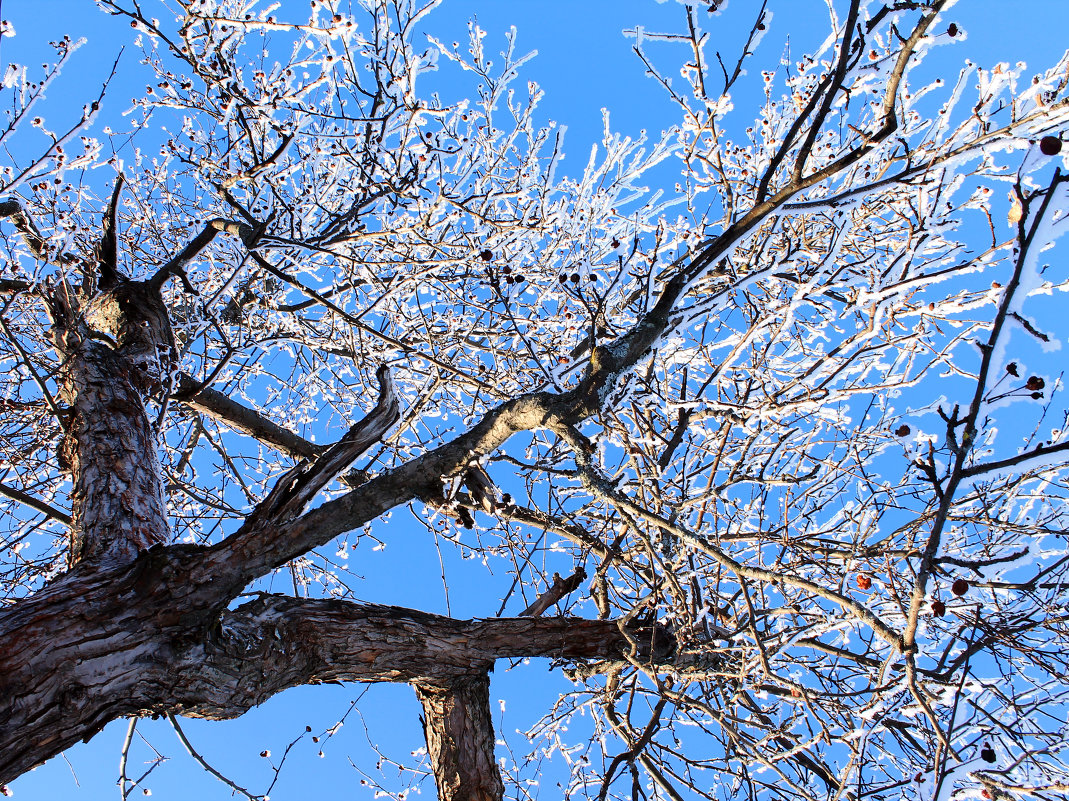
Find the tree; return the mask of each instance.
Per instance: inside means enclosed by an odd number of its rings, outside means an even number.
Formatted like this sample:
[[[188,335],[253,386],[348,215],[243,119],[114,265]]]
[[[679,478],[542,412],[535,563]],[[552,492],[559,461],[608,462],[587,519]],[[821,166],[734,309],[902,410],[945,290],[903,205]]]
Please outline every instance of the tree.
[[[1069,285],[1050,248],[1066,226],[1060,131],[1069,121],[1069,57],[1032,79],[1021,67],[965,68],[950,88],[907,81],[927,50],[960,35],[943,1],[842,3],[824,48],[763,74],[766,100],[753,127],[734,132],[727,113],[771,13],[761,4],[737,62],[712,51],[702,26],[720,3],[682,6],[683,34],[634,33],[636,52],[679,107],[680,123],[654,142],[610,133],[579,178],[561,178],[559,133],[538,121],[539,89],[512,86],[523,60],[510,45],[495,68],[474,25],[468,46],[412,43],[427,7],[408,0],[363,0],[357,17],[315,0],[303,21],[248,0],[198,0],[162,22],[144,4],[102,0],[104,9],[136,30],[152,80],[126,120],[136,149],[112,152],[121,134],[99,130],[106,92],[67,131],[51,130],[34,106],[78,45],[63,39],[45,81],[9,69],[5,148],[39,127],[46,148],[3,169],[3,314],[4,599],[0,617],[0,782],[7,782],[122,716],[232,718],[293,685],[338,681],[411,683],[422,705],[429,765],[440,799],[502,798],[488,688],[495,660],[532,655],[556,659],[578,686],[548,713],[540,732],[551,741],[580,709],[593,715],[591,739],[571,767],[574,796],[812,798],[1056,797],[1066,789],[1067,645],[1066,423],[1052,353],[1060,341],[1053,293]],[[417,548],[443,547],[511,572],[486,582],[485,613],[474,621],[358,601],[341,563],[398,537],[417,520],[426,526]],[[479,85],[467,101],[417,91],[440,62],[472,73]],[[682,170],[676,194],[649,193],[643,184],[674,162]],[[664,69],[652,52],[664,43],[686,63]],[[115,176],[101,198],[98,166]]]

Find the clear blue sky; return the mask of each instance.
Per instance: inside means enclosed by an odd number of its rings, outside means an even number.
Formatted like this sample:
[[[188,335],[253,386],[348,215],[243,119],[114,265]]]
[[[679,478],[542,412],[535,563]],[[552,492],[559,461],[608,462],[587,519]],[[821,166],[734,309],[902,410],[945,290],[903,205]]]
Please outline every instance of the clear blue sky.
[[[592,143],[600,139],[602,106],[611,109],[614,128],[630,135],[645,128],[654,132],[675,122],[669,104],[638,62],[621,30],[639,23],[652,30],[679,29],[683,9],[671,0],[447,0],[423,25],[443,41],[464,40],[466,20],[474,14],[487,33],[488,51],[497,51],[509,26],[517,26],[519,51],[538,50],[523,77],[537,81],[546,93],[543,114],[568,126],[566,170],[580,172]],[[372,687],[340,732],[326,743],[324,760],[307,737],[294,750],[272,799],[366,797],[345,757],[367,766],[369,738],[401,756],[423,745],[417,706],[409,687],[402,685]],[[39,64],[47,56],[46,43],[65,34],[90,40],[51,91],[46,111],[50,117],[76,113],[96,92],[122,45],[130,43],[131,28],[98,12],[89,0],[3,0],[0,16],[13,22],[18,36],[2,40],[0,62]],[[256,793],[265,790],[271,774],[259,752],[269,748],[275,760],[307,724],[318,736],[343,714],[362,687],[307,687],[279,696],[240,720],[221,724],[186,723],[186,730],[204,754],[237,781]],[[1068,0],[961,0],[950,15],[968,35],[959,45],[940,49],[927,69],[953,74],[965,58],[984,64],[1023,60],[1036,70],[1053,63],[1067,45]],[[17,799],[115,799],[119,747],[127,726],[117,721],[89,744],[54,760],[10,785]],[[444,612],[437,556],[432,548],[398,543],[356,570],[367,574],[366,599]],[[502,663],[493,678],[492,695],[508,702],[499,735],[525,729],[547,709],[565,683],[542,662],[508,671]],[[155,770],[147,784],[156,799],[229,799],[230,791],[202,772],[184,753],[166,724],[146,722],[140,725],[151,743],[171,759]],[[749,70],[753,76],[778,62],[787,35],[796,56],[825,34],[824,0],[772,0],[773,24]],[[482,571],[460,562],[450,568],[455,590],[451,597],[454,614],[490,616],[497,611],[479,591]],[[128,74],[114,86],[115,110],[120,109],[145,83],[136,77],[138,52],[129,46],[123,58]],[[737,56],[739,26],[710,20],[707,25],[727,59]],[[736,100],[732,123],[743,128],[753,116],[743,90]],[[756,0],[732,0],[728,20],[739,20],[738,11],[757,6]],[[151,758],[149,748],[139,744],[132,758],[136,764]],[[551,778],[540,797],[560,798]],[[305,2],[283,0],[282,13]],[[427,780],[422,797],[433,797],[433,782]],[[518,738],[511,736],[520,757],[527,751]],[[422,533],[409,525],[407,535],[418,538]]]

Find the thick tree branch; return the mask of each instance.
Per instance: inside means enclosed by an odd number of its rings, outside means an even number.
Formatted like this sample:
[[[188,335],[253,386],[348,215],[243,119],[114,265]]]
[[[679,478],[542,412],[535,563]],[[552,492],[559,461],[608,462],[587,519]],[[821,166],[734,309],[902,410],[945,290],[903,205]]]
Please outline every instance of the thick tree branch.
[[[66,525],[71,525],[70,515],[55,508],[34,496],[0,482],[0,494],[21,503]]]
[[[404,608],[282,596],[267,595],[223,613],[215,633],[183,655],[180,684],[175,691],[176,710],[188,716],[222,719],[235,717],[288,687],[330,681],[447,683],[457,677],[488,671],[498,658],[544,657],[569,661],[625,659],[636,641],[639,645],[638,661],[663,661],[672,650],[670,639],[663,630],[637,626],[622,630],[619,621],[570,618],[496,618],[481,620],[458,620]]]
[[[97,286],[102,291],[107,291],[115,288],[119,282],[127,279],[119,270],[118,261],[117,209],[123,183],[123,176],[120,172],[116,178],[115,184],[103,222],[101,236],[94,250],[98,273]]]
[[[609,659],[667,660],[673,651],[672,638],[662,629],[572,618],[533,618],[458,620],[401,608],[266,595],[230,611],[217,612],[215,586],[197,576],[204,549],[173,545],[144,551],[130,564],[82,564],[45,589],[9,609],[0,610],[0,734],[0,785],[120,717],[171,712],[214,719],[233,718],[288,687],[325,681],[412,682],[441,686],[466,675],[485,674],[498,658],[539,657],[568,660]]]
[[[72,263],[74,259],[64,254],[55,256],[49,252],[48,242],[42,235],[31,217],[27,214],[18,199],[10,198],[0,202],[0,217],[10,218],[34,257],[41,261],[63,265]]]

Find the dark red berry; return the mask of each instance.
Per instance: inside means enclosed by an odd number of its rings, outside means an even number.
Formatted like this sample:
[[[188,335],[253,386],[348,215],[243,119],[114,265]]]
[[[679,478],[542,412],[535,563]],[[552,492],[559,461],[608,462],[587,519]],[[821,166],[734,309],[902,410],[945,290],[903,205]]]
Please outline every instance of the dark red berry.
[[[940,617],[944,616],[946,609],[945,603],[940,600],[935,600],[931,602],[931,606],[933,614]]]
[[[986,762],[991,763],[995,762],[996,758],[995,752],[989,744],[985,744],[980,752],[980,758]]]
[[[568,278],[567,274],[562,274],[559,276],[559,280],[562,284],[567,282]]]
[[[580,277],[579,273],[573,273],[570,277],[572,282],[577,283],[579,282],[581,277]]]
[[[955,596],[962,596],[966,594],[970,587],[969,583],[966,579],[959,578],[954,581],[951,588]]]
[[[1061,151],[1062,143],[1060,139],[1055,136],[1049,135],[1041,138],[1040,143],[1040,150],[1044,155],[1051,156],[1057,155]]]
[[[479,255],[484,261],[488,261],[492,260],[493,256],[492,251],[488,250],[482,250]]]
[[[912,432],[909,426],[903,423],[897,430],[896,428],[895,434],[900,437],[908,436]]]
[[[1007,364],[1005,369],[1007,373],[1015,377],[1019,376],[1018,370],[1018,366],[1016,362],[1012,362]]]
[[[1045,386],[1045,382],[1043,378],[1034,375],[1029,377],[1026,383],[1026,389],[1034,391],[1043,389]]]
[[[948,27],[947,32],[950,37],[955,37],[958,33],[959,30],[957,24],[952,22]]]

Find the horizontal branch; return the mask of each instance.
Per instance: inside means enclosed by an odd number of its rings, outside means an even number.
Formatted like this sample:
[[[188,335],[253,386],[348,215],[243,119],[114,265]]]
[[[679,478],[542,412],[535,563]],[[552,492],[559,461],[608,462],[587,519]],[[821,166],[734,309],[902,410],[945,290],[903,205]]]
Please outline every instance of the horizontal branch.
[[[967,478],[1015,467],[1028,467],[1028,463],[1038,459],[1039,463],[1036,467],[1040,468],[1051,463],[1050,457],[1055,455],[1069,453],[1069,441],[1050,446],[1038,446],[1031,450],[997,461],[979,463],[962,470],[961,474],[963,478]]]
[[[663,660],[672,651],[670,636],[660,628],[621,628],[619,621],[570,618],[506,618],[458,620],[399,607],[357,604],[338,600],[299,599],[287,596],[266,595],[222,615],[218,636],[188,652],[179,670],[180,686],[175,689],[175,710],[187,715],[215,719],[233,718],[288,687],[336,681],[446,683],[460,676],[484,673],[500,658],[544,657],[572,661],[633,658]],[[630,655],[634,643],[640,652]]]

